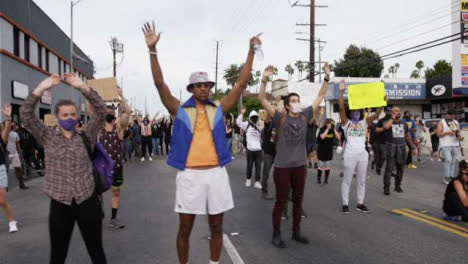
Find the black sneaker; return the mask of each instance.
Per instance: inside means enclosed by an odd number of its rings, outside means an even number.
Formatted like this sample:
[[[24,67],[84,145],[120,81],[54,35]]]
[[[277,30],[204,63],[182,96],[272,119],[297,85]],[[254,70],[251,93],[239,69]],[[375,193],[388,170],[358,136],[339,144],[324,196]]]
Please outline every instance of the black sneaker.
[[[390,192],[389,189],[384,189],[384,195],[388,196],[389,194],[390,196]]]
[[[376,171],[377,175],[381,175],[381,169],[376,169]]]
[[[364,213],[370,213],[371,211],[363,204],[359,204],[358,206],[357,204],[356,210]]]
[[[280,248],[286,248],[286,244],[284,242],[281,237],[281,235],[278,231],[278,233],[274,234],[276,233],[273,234],[272,243],[275,247]]]
[[[403,191],[401,187],[400,186],[396,186],[398,187],[395,187],[395,192],[402,193]]]
[[[346,215],[350,214],[349,209],[350,208],[346,205],[343,205],[342,208],[342,213]]]
[[[302,234],[298,231],[294,231],[292,236],[292,240],[294,240],[300,243],[304,244],[308,244],[310,243],[309,239],[301,235]]]

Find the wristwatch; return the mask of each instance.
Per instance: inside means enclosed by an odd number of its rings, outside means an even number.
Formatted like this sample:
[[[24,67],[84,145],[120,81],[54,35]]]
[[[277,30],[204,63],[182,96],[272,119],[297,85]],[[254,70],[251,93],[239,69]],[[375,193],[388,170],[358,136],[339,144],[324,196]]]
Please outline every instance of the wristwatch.
[[[329,82],[330,81],[329,77],[327,78],[328,77],[324,77],[324,81]]]

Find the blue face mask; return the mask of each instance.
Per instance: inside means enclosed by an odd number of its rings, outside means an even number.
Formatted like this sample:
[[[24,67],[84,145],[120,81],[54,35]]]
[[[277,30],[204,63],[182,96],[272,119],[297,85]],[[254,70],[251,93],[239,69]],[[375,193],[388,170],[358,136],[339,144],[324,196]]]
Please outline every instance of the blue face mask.
[[[70,118],[62,120],[60,118],[58,121],[59,125],[64,129],[68,131],[72,131],[75,127],[77,124],[77,120]]]
[[[360,121],[361,112],[359,111],[352,111],[351,114],[351,121],[354,123],[356,123]]]

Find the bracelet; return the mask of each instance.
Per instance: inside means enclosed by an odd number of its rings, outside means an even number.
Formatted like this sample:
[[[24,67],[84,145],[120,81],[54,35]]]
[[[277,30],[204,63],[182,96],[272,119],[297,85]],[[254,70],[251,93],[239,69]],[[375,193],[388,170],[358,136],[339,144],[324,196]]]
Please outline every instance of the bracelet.
[[[329,82],[331,80],[329,78],[325,77],[324,76],[324,81]]]
[[[152,52],[154,51],[150,51],[149,54],[152,55],[157,55],[157,51]]]

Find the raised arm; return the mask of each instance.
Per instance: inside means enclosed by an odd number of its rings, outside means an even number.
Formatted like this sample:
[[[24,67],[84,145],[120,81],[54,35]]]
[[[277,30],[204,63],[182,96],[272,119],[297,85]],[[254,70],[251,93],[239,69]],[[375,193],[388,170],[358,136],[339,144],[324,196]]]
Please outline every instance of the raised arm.
[[[22,106],[20,110],[20,115],[24,126],[33,136],[40,144],[45,145],[47,141],[49,128],[35,115],[35,109],[38,102],[44,92],[55,86],[59,84],[61,80],[59,75],[52,75],[42,81],[31,93],[27,98]]]
[[[324,81],[316,99],[314,101],[312,105],[313,109],[313,113],[316,113],[318,110],[319,105],[321,104],[325,97],[327,93],[329,81],[330,79],[330,69],[328,63],[325,63],[323,69],[325,73],[325,76]]]
[[[330,128],[331,130],[331,124],[328,124],[326,128],[323,133],[320,134],[320,137],[323,141],[327,136],[328,135]]]
[[[5,124],[1,133],[1,137],[3,142],[5,145],[8,143],[8,139],[9,133],[11,129],[11,123],[12,119],[11,118],[12,108],[10,104],[6,103],[4,107],[3,112],[5,119]]]
[[[376,111],[374,115],[369,115],[366,117],[366,121],[369,126],[371,126],[374,120],[378,119],[382,112],[384,107],[379,107]],[[384,99],[387,102],[388,99],[386,95],[385,94]]]
[[[346,85],[344,80],[342,80],[340,81],[339,90],[339,111],[342,124],[344,126],[348,123],[348,119],[346,115],[346,112],[344,104],[344,92],[346,88]]]
[[[120,105],[121,103],[122,111],[123,109],[122,114],[117,121],[119,131],[120,131],[121,134],[128,126],[130,120],[131,110],[125,97],[124,97],[121,89],[118,90],[121,100]]]
[[[147,22],[142,29],[145,36],[146,43],[149,49],[151,68],[154,82],[157,89],[162,102],[171,115],[176,116],[180,103],[180,101],[171,94],[170,90],[166,84],[164,80],[162,71],[159,63],[157,54],[156,45],[160,38],[161,33],[156,34],[155,26],[153,20],[152,26]]]
[[[224,113],[227,113],[237,102],[245,89],[246,89],[248,81],[251,75],[253,60],[254,62],[254,45],[257,43],[262,43],[258,37],[254,37],[250,40],[250,44],[247,58],[243,68],[242,69],[238,81],[230,93],[224,97],[220,100],[220,104]]]
[[[270,76],[272,76],[274,67],[272,65],[268,65],[270,66],[266,67],[263,73],[260,89],[258,96],[258,100],[259,100],[262,106],[267,112],[269,115],[273,117],[275,113],[275,108],[267,101],[266,96],[266,86],[269,80]]]
[[[248,125],[248,122],[244,121],[243,120],[243,115],[244,115],[246,111],[245,107],[242,107],[241,112],[236,120],[236,125],[243,130],[246,130]]]

